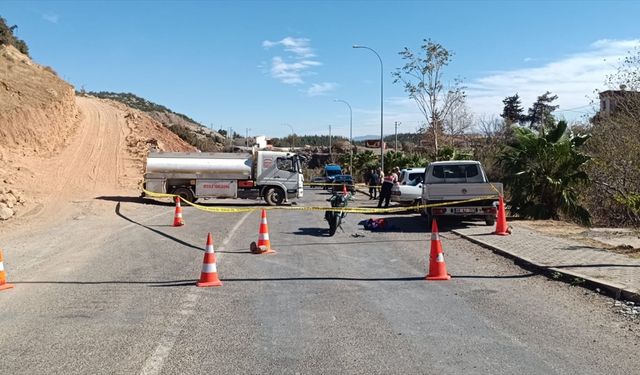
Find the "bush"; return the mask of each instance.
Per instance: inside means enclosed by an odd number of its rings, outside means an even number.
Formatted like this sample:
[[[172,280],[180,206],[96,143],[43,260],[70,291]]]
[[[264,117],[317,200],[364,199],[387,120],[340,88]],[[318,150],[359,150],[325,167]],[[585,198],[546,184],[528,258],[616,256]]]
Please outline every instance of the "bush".
[[[14,31],[17,27],[16,25],[12,26],[8,26],[4,18],[0,17],[0,45],[9,45],[13,46],[17,49],[22,53],[29,56],[28,46],[24,41],[14,36]]]

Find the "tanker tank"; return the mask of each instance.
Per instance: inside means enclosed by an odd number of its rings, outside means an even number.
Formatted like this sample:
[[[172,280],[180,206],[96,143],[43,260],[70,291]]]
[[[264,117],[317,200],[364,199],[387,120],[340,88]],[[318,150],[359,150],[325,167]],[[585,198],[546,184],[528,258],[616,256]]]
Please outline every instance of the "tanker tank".
[[[161,153],[149,153],[146,165],[146,173],[153,173],[195,174],[202,175],[223,175],[227,178],[248,179],[251,177],[252,165],[252,156],[248,154],[199,153]]]

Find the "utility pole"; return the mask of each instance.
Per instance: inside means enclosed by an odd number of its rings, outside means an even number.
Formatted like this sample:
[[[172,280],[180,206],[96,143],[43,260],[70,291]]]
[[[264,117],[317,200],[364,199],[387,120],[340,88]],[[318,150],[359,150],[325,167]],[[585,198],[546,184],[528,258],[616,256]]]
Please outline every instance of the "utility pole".
[[[245,139],[246,147],[248,147],[248,134],[251,129],[250,128],[246,128],[246,134]]]
[[[398,146],[397,129],[398,125],[402,124],[400,123],[402,122],[395,121],[395,152],[398,152]]]
[[[332,153],[331,136],[331,125],[329,125],[329,152],[330,160],[331,164],[333,162]]]

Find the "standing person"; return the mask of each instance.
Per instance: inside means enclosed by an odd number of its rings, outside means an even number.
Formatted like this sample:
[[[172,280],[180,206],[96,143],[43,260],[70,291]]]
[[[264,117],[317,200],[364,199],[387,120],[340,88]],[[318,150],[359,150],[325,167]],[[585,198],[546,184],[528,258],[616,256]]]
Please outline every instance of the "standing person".
[[[369,172],[369,177],[368,181],[370,198],[368,199],[372,200],[377,198],[377,192],[379,181],[379,176],[374,168]]]
[[[393,186],[398,181],[397,172],[400,170],[396,167],[394,167],[389,175],[384,177],[379,198],[378,208],[381,208],[383,200],[385,203],[385,208],[388,208],[389,202],[391,195],[391,190]]]

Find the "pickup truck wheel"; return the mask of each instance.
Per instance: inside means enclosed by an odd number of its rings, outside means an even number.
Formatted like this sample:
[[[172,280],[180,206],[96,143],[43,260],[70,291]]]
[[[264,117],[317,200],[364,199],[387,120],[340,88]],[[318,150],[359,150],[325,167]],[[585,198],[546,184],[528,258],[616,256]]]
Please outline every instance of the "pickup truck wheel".
[[[485,216],[485,223],[487,226],[491,226],[495,225],[495,219],[492,215],[491,217],[487,216],[486,218]]]
[[[188,188],[181,187],[174,190],[174,191],[171,193],[179,196],[183,199],[187,201],[192,203],[196,201],[195,200],[193,192]]]
[[[284,201],[285,195],[281,188],[273,187],[267,189],[264,195],[264,198],[268,205],[272,206],[281,205]]]

